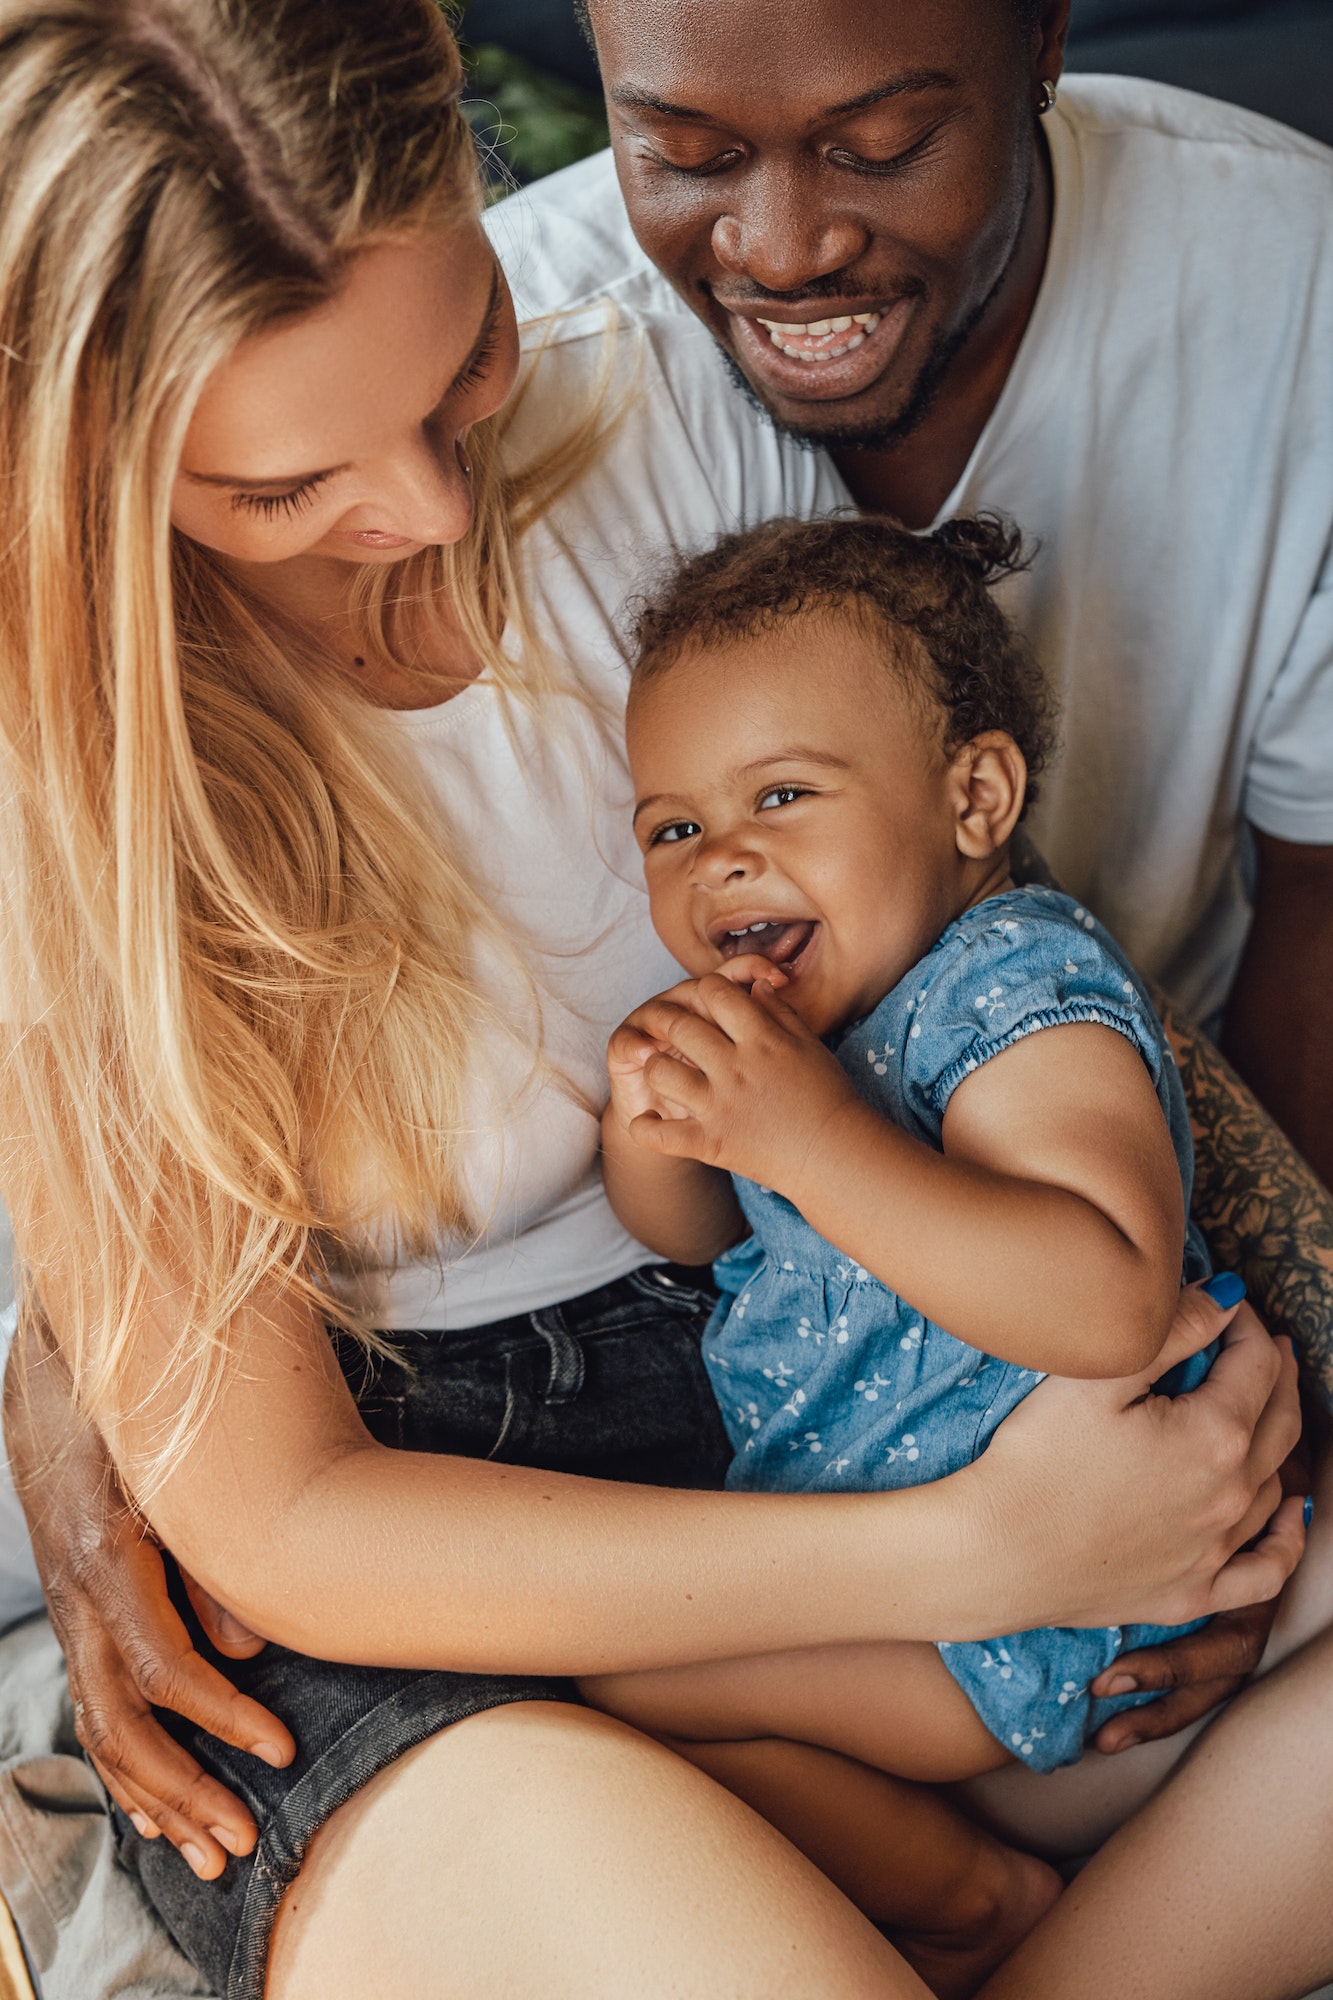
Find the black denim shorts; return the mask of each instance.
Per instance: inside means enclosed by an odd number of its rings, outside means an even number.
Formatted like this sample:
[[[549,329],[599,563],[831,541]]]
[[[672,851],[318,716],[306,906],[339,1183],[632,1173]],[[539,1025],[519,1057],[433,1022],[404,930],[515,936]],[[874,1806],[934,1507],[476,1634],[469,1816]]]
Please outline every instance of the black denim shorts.
[[[388,1446],[498,1460],[602,1478],[693,1488],[721,1488],[731,1454],[702,1362],[699,1341],[714,1300],[705,1273],[665,1266],[649,1268],[558,1306],[458,1334],[423,1333],[390,1335],[408,1365],[377,1361],[368,1371],[361,1348],[342,1341],[338,1349],[369,1430]],[[366,1782],[407,1750],[456,1721],[493,1706],[537,1699],[577,1701],[569,1680],[348,1667],[308,1658],[273,1645],[249,1662],[227,1662],[210,1648],[181,1592],[178,1601],[200,1651],[239,1687],[286,1722],[299,1746],[295,1763],[278,1772],[165,1712],[159,1718],[207,1769],[247,1803],[261,1831],[252,1856],[230,1860],[217,1882],[200,1882],[166,1840],[143,1841],[119,1809],[112,1807],[121,1861],[136,1876],[181,1949],[225,2000],[261,2000],[270,1932],[281,1900],[317,1830]]]

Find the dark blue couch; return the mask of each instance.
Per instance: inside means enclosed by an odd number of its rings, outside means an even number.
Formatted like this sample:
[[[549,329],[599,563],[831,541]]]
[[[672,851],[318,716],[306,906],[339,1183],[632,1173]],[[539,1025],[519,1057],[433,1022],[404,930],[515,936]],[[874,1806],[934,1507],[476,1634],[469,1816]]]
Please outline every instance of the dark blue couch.
[[[1068,67],[1074,70],[1104,70],[1152,77],[1244,104],[1333,143],[1333,0],[1074,0]],[[596,89],[596,68],[574,20],[572,0],[469,0],[463,30],[472,41],[498,43],[559,76]]]
[[[1150,77],[1245,105],[1333,144],[1333,0],[1074,0],[1067,66],[1074,71],[1105,71]]]

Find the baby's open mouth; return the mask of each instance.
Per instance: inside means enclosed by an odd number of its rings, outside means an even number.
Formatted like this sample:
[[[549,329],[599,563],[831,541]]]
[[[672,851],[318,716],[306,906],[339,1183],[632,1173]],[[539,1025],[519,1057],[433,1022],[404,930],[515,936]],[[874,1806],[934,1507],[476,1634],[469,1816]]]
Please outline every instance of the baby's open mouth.
[[[725,929],[712,931],[710,940],[726,959],[756,953],[789,972],[812,940],[818,925],[812,920],[774,920],[758,922],[735,930]]]

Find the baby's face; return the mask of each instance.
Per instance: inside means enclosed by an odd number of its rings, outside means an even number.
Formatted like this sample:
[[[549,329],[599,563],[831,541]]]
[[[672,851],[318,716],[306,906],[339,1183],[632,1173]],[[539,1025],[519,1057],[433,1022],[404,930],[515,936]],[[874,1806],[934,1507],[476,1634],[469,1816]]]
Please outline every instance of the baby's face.
[[[976,865],[961,854],[957,838],[960,801],[954,769],[926,700],[877,654],[872,636],[850,617],[829,612],[799,616],[769,634],[700,650],[635,690],[626,727],[637,803],[635,828],[644,856],[653,922],[666,947],[697,977],[742,954],[761,953],[788,975],[784,996],[821,1036],[873,1009],[967,904]]]

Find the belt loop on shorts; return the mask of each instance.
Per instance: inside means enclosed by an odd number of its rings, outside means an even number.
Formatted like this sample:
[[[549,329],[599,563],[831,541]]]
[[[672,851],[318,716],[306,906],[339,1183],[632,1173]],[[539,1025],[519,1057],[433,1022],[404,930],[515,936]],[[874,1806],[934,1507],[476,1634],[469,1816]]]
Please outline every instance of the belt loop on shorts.
[[[550,1372],[543,1400],[548,1406],[572,1402],[578,1397],[584,1384],[585,1362],[581,1345],[569,1331],[560,1307],[556,1307],[533,1313],[531,1318],[534,1328],[546,1343],[550,1354]]]

